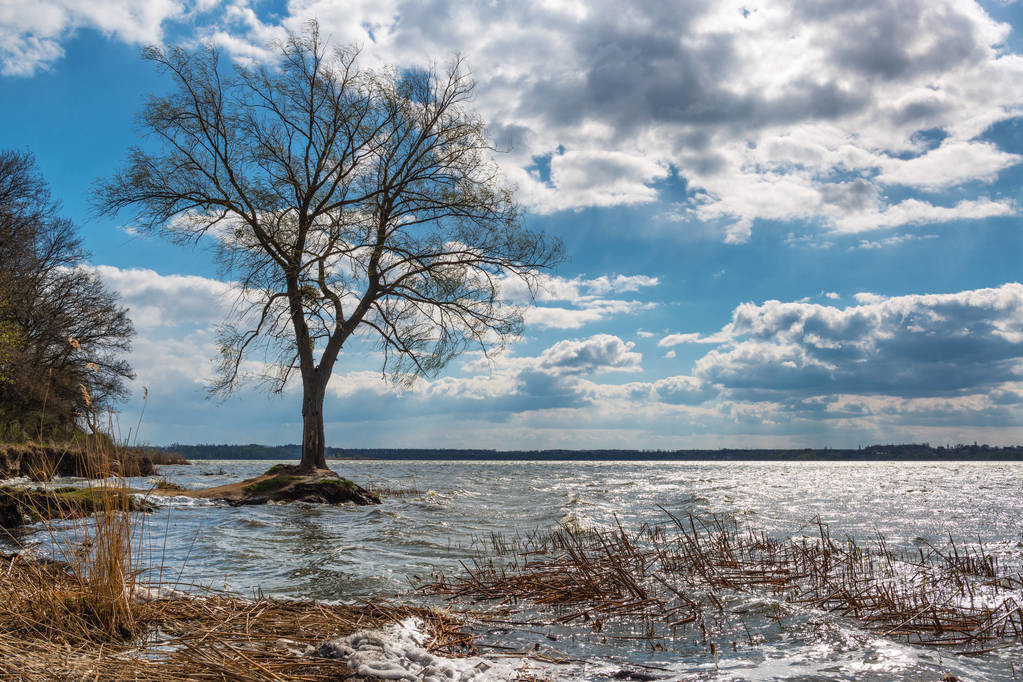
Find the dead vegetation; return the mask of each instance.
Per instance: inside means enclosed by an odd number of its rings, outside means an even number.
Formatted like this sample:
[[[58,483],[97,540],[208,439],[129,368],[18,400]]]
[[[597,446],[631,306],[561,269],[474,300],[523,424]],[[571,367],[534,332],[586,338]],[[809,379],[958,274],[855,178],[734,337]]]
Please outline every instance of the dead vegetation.
[[[793,608],[852,619],[868,630],[909,643],[938,647],[955,654],[977,654],[1023,643],[1023,615],[1020,603],[1021,577],[1002,568],[994,555],[981,548],[967,550],[951,541],[945,546],[921,548],[915,554],[893,551],[879,534],[868,546],[832,537],[827,525],[816,521],[809,536],[780,540],[734,522],[677,518],[666,512],[668,523],[630,531],[622,528],[571,533],[567,528],[512,538],[495,535],[481,540],[475,557],[456,575],[437,574],[417,587],[429,593],[498,605],[506,618],[508,609],[538,609],[550,618],[535,625],[586,624],[608,638],[659,641],[676,639],[694,629],[713,652],[714,639],[743,633],[751,646],[758,641],[747,621],[777,621]],[[766,597],[756,615],[737,595],[752,593]]]
[[[95,608],[93,582],[83,582],[63,564],[25,559],[24,555],[0,555],[0,676],[29,680],[48,680],[58,678],[120,680],[309,680],[344,679],[348,673],[344,661],[319,659],[305,655],[306,647],[366,628],[374,628],[414,616],[424,621],[429,639],[423,646],[433,652],[462,653],[472,644],[454,619],[436,611],[389,605],[327,605],[313,601],[251,600],[210,593],[200,596],[150,599],[146,588],[137,588],[123,599],[131,618],[119,618],[120,629],[110,630],[109,613]]]

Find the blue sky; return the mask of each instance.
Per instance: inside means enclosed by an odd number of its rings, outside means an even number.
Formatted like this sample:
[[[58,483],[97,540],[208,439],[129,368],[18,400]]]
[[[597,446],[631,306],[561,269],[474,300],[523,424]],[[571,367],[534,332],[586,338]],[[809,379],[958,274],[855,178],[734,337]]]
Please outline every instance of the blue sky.
[[[205,249],[183,249],[133,229],[129,219],[98,219],[89,208],[92,183],[117,171],[130,145],[144,143],[132,122],[146,95],[169,87],[138,55],[143,44],[216,44],[228,58],[247,64],[272,61],[271,42],[315,18],[331,41],[362,46],[364,65],[422,66],[462,53],[477,79],[476,107],[504,152],[498,161],[526,211],[526,223],[562,238],[567,256],[527,315],[525,334],[489,363],[475,353],[456,358],[442,376],[398,392],[380,377],[379,357],[357,343],[341,357],[326,404],[328,443],[342,447],[638,448],[840,446],[899,441],[1023,443],[1023,288],[1020,281],[1023,142],[1023,11],[1018,4],[932,0],[889,2],[500,2],[117,0],[90,3],[38,0],[0,6],[0,148],[30,149],[93,254],[92,262],[130,310],[138,331],[132,358],[138,375],[122,421],[132,423],[149,386],[143,437],[150,442],[297,442],[299,394],[270,398],[253,386],[222,404],[202,398],[212,368],[215,328],[234,300]]]

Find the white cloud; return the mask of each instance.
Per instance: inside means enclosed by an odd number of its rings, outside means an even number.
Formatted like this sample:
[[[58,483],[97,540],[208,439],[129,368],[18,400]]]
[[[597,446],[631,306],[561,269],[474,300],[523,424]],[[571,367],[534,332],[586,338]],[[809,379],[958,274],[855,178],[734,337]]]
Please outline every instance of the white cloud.
[[[582,151],[570,151],[553,155],[550,161],[550,177],[547,183],[542,182],[537,175],[522,176],[515,168],[511,179],[521,181],[522,199],[541,214],[560,210],[646,203],[656,200],[657,194],[651,183],[668,175],[668,167],[655,157],[642,154],[601,150]]]
[[[617,275],[610,277],[605,275],[589,280],[585,280],[584,285],[593,295],[607,295],[613,293],[635,292],[644,287],[652,287],[657,286],[659,282],[658,278],[644,275]]]
[[[500,145],[512,151],[498,157],[525,204],[540,212],[644,203],[658,200],[659,184],[676,171],[691,196],[672,212],[683,220],[715,224],[726,242],[747,242],[758,220],[800,220],[842,233],[1014,214],[1018,207],[999,197],[958,196],[955,205],[913,197],[893,204],[884,195],[887,186],[930,191],[988,182],[1021,158],[977,137],[994,123],[1016,116],[1023,105],[1023,57],[1007,50],[1008,25],[997,22],[974,0],[903,3],[897,13],[884,1],[820,5],[771,0],[746,13],[740,3],[695,1],[630,6],[627,12],[610,0],[580,3],[456,4],[444,8],[403,0],[306,0],[290,3],[282,19],[266,22],[246,1],[232,0],[213,13],[213,2],[186,4],[175,0],[76,2],[44,0],[0,7],[0,53],[5,73],[28,73],[60,56],[63,42],[76,28],[92,27],[131,43],[159,41],[168,20],[192,20],[197,33],[246,63],[266,58],[266,42],[317,18],[323,34],[337,43],[362,45],[366,65],[415,64],[456,51],[466,55],[479,82],[476,104]]]
[[[924,234],[920,235],[912,234],[901,234],[877,240],[870,240],[862,239],[855,245],[848,248],[853,249],[879,249],[904,243],[923,240],[935,239],[939,236],[935,234]]]
[[[597,334],[586,339],[560,341],[544,351],[539,357],[536,368],[556,375],[573,374],[591,374],[609,371],[624,371],[631,372],[640,371],[641,353],[631,351],[634,346],[633,342],[626,342],[615,336],[607,334]]]
[[[655,304],[632,300],[604,298],[609,295],[628,293],[658,286],[658,278],[645,275],[604,275],[593,278],[581,276],[569,278],[541,273],[538,277],[538,285],[534,300],[539,304],[527,308],[524,313],[525,324],[543,329],[574,329],[618,315],[635,313],[652,308]],[[501,289],[504,299],[514,304],[522,305],[531,302],[530,293],[525,283],[517,277],[508,276],[501,280]],[[555,302],[565,302],[564,306],[544,305]]]
[[[974,220],[986,218],[1013,215],[1017,212],[1015,204],[1012,200],[992,200],[987,197],[976,200],[963,200],[952,206],[940,206],[916,199],[908,199],[877,212],[865,212],[850,214],[834,221],[835,232],[850,234],[906,225],[934,224],[960,220]]]
[[[527,325],[533,325],[545,329],[575,329],[619,314],[630,314],[653,308],[656,304],[633,301],[594,299],[582,302],[578,309],[549,306],[534,306],[525,310],[524,319]]]
[[[727,342],[730,338],[727,329],[709,336],[707,336],[697,333],[681,333],[669,334],[658,341],[658,347],[670,347],[683,344],[719,344]]]
[[[854,300],[859,304],[864,305],[869,305],[883,302],[889,297],[871,292],[858,292],[853,295]]]
[[[887,395],[908,398],[975,392],[1023,376],[1023,284],[1009,283],[997,288],[972,290],[955,293],[881,297],[870,294],[856,294],[858,305],[841,308],[801,302],[768,301],[762,304],[747,303],[736,307],[730,324],[723,331],[731,336],[730,347],[709,352],[695,363],[694,376],[744,395],[815,395],[837,392]]]
[[[189,325],[215,325],[227,318],[236,297],[230,284],[218,280],[195,276],[173,275],[162,275],[150,269],[124,269],[101,265],[93,268],[107,285],[119,295],[121,304],[129,308],[129,315],[138,329],[145,329],[162,326]]]
[[[882,172],[874,179],[880,183],[919,187],[934,191],[971,181],[992,182],[1001,170],[1018,163],[1023,157],[1001,151],[993,143],[972,141],[954,140],[942,144],[938,147],[920,156],[907,160],[891,159],[881,164]]]
[[[601,320],[604,316],[601,311],[592,309],[577,310],[559,307],[541,306],[534,306],[526,310],[523,316],[525,323],[529,326],[535,326],[542,329],[576,329],[588,324]]]
[[[570,278],[544,273],[536,275],[538,288],[535,294],[535,300],[540,302],[565,301],[576,304],[592,301],[597,297],[638,291],[642,288],[659,286],[658,278],[645,275],[603,275],[593,278],[582,276]],[[501,279],[501,290],[504,298],[515,303],[525,303],[531,300],[529,289],[522,279],[514,276],[506,276]]]
[[[31,76],[38,68],[46,66],[63,56],[62,42],[75,30],[81,28],[95,29],[129,44],[157,43],[161,40],[165,21],[183,16],[185,11],[184,3],[173,0],[40,0],[33,2],[0,2],[0,75]]]

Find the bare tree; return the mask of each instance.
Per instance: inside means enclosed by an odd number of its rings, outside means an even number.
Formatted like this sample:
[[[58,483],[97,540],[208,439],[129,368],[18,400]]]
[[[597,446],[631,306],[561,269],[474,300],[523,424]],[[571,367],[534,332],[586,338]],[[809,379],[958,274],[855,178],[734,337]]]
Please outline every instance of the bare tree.
[[[524,227],[511,188],[502,183],[482,121],[468,106],[475,85],[459,59],[445,72],[360,69],[357,50],[327,48],[314,25],[280,45],[278,62],[261,68],[224,67],[215,50],[147,49],[145,55],[177,83],[173,94],[147,99],[139,120],[160,146],[158,153],[132,148],[127,168],[97,189],[97,206],[109,214],[131,207],[140,225],[182,244],[211,236],[225,273],[241,286],[234,316],[221,329],[222,360],[212,394],[228,395],[247,374],[246,365],[271,369],[255,373],[279,392],[297,369],[303,388],[302,468],[325,468],[323,398],[338,356],[352,335],[363,331],[383,350],[383,370],[399,381],[436,373],[454,356],[473,345],[487,352],[521,329],[521,311],[501,300],[500,283],[505,277],[520,277],[533,287],[539,270],[550,267],[560,258],[560,244]],[[262,353],[255,363],[242,362],[256,350]]]

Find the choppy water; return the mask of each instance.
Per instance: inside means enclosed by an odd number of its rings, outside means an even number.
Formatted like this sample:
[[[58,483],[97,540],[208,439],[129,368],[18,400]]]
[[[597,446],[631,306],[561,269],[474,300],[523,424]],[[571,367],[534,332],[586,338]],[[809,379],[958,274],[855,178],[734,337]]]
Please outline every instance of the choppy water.
[[[418,488],[423,494],[388,499],[375,507],[333,507],[301,504],[235,508],[176,498],[148,517],[153,553],[164,566],[164,578],[242,592],[333,600],[386,599],[422,601],[410,593],[410,579],[442,570],[455,571],[471,553],[474,538],[492,533],[523,533],[564,523],[638,525],[665,520],[660,506],[677,515],[715,515],[743,520],[779,538],[805,532],[818,514],[834,534],[868,542],[880,530],[894,547],[910,548],[924,542],[982,542],[1004,565],[1023,565],[1023,463],[710,463],[333,461],[330,466],[341,474],[371,488]],[[632,663],[652,666],[651,672],[662,679],[877,679],[939,680],[946,671],[968,680],[1023,679],[1023,652],[1018,647],[969,658],[885,639],[840,618],[810,611],[789,615],[757,645],[709,654],[701,645],[682,643],[668,651],[654,651],[644,642],[609,644],[585,628],[490,631],[487,640],[521,647],[533,640],[555,646],[579,662],[546,670],[557,679],[603,679]],[[192,466],[161,466],[161,475],[188,488],[219,485],[259,474],[274,462],[196,461]]]

